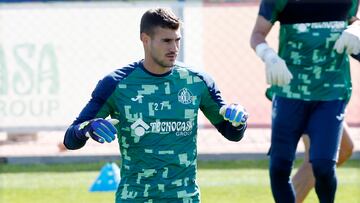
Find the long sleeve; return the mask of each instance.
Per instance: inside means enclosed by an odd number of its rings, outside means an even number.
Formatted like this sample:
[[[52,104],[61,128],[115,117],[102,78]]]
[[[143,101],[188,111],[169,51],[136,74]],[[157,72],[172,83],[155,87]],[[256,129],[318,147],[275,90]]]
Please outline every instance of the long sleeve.
[[[220,133],[227,139],[231,141],[240,141],[244,135],[246,128],[246,124],[235,127],[228,121],[225,121],[222,115],[219,114],[219,109],[220,111],[221,106],[226,105],[222,98],[219,90],[215,83],[209,75],[203,73],[198,75],[204,82],[206,86],[202,95],[200,108],[204,114]]]
[[[87,139],[81,139],[76,136],[76,129],[75,131],[76,126],[72,125],[67,129],[67,130],[64,137],[64,142],[63,142],[66,148],[72,150],[79,149],[83,147],[86,143]]]
[[[111,107],[109,99],[113,91],[115,90],[117,82],[116,78],[112,75],[109,75],[98,83],[95,89],[92,93],[91,99],[83,109],[80,114],[76,119],[69,127],[65,133],[64,140],[64,144],[66,148],[71,150],[78,149],[84,146],[88,139],[85,135],[86,131],[79,129],[79,125],[84,122],[96,118],[105,118],[110,115],[111,111]]]
[[[354,54],[351,55],[351,56],[358,61],[360,61],[360,53],[356,55]]]
[[[234,141],[237,142],[241,140],[243,138],[245,130],[246,130],[247,126],[246,124],[235,127],[229,122],[224,120],[224,121],[214,125],[219,132],[227,139],[230,141]]]

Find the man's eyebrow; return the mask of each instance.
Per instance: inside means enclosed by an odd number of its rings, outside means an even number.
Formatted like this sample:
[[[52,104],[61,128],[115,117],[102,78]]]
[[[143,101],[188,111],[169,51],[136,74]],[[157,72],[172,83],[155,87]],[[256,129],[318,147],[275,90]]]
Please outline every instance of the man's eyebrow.
[[[160,40],[167,41],[171,41],[172,40],[177,41],[181,39],[181,37],[176,37],[178,38],[163,38]]]

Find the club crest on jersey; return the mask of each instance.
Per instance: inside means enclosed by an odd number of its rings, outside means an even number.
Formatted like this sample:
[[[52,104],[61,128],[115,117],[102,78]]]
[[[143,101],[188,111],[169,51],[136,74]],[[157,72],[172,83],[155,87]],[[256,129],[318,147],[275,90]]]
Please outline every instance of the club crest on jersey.
[[[178,93],[178,101],[183,104],[189,104],[193,102],[193,94],[186,88],[182,88]]]

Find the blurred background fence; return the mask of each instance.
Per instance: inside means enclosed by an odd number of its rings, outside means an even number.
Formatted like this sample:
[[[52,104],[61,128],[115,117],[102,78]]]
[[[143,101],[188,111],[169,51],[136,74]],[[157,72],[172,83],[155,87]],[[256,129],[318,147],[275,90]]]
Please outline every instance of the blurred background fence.
[[[111,71],[143,58],[142,44],[139,39],[139,24],[141,16],[146,9],[160,6],[172,9],[184,22],[181,60],[211,74],[219,86],[227,102],[238,102],[244,105],[250,113],[249,127],[268,127],[270,123],[270,103],[264,96],[265,87],[264,66],[250,47],[249,42],[251,30],[258,12],[258,1],[158,1],[154,2],[122,1],[51,1],[39,2],[31,1],[8,3],[1,1],[0,6],[0,132],[29,132],[63,130],[73,121],[90,98],[90,94],[99,79]],[[346,119],[352,127],[360,127],[360,64],[352,59],[353,95],[348,108]],[[268,38],[269,43],[276,49],[278,30],[273,29]],[[201,126],[207,128],[208,124],[204,117],[199,117]]]
[[[199,183],[202,189],[202,198],[204,202],[270,202],[272,198],[269,184],[266,180],[267,173],[267,162],[263,161],[258,162],[253,159],[265,159],[270,145],[270,119],[271,105],[264,95],[266,87],[264,65],[249,46],[250,34],[257,15],[259,2],[255,0],[221,0],[125,1],[101,1],[0,0],[0,202],[83,202],[106,202],[113,201],[113,194],[107,193],[89,194],[87,189],[96,177],[98,168],[103,162],[119,162],[119,146],[117,142],[107,143],[103,145],[93,141],[88,141],[85,147],[78,150],[66,150],[62,143],[65,129],[70,125],[90,98],[91,93],[99,79],[113,70],[143,58],[143,51],[139,36],[139,24],[141,16],[147,9],[160,6],[170,8],[183,19],[184,25],[182,32],[182,51],[179,59],[211,74],[219,86],[227,103],[238,102],[244,105],[250,113],[249,126],[243,139],[239,142],[230,142],[222,137],[201,115],[199,119],[200,125],[197,148],[198,160],[233,160],[229,162],[209,163],[208,167],[199,165]],[[346,119],[351,127],[351,133],[355,146],[352,158],[356,159],[357,167],[360,156],[360,64],[352,59],[353,95],[348,108]],[[357,201],[358,187],[357,180],[358,168],[349,161],[350,167],[339,167],[341,187],[337,198],[342,202]],[[276,48],[278,32],[275,27],[267,38],[272,47]],[[64,163],[53,167],[42,165],[45,163]],[[74,164],[74,162],[92,162],[89,166]],[[2,163],[17,164],[34,164],[14,167]],[[304,152],[303,144],[299,142],[298,152]],[[233,162],[237,159],[250,159],[250,161]],[[309,198],[316,202],[316,197],[314,193]]]

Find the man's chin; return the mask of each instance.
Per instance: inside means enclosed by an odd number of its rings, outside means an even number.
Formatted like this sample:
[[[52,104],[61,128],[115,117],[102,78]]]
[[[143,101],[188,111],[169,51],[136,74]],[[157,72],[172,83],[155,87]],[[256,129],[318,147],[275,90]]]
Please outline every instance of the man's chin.
[[[156,63],[159,65],[164,68],[170,68],[174,66],[176,61],[174,60],[169,61],[171,60],[166,60],[168,61],[163,61]]]
[[[166,68],[170,68],[174,66],[175,65],[175,61],[171,62],[169,62],[165,64],[162,65]]]

